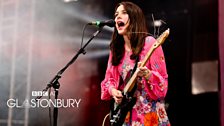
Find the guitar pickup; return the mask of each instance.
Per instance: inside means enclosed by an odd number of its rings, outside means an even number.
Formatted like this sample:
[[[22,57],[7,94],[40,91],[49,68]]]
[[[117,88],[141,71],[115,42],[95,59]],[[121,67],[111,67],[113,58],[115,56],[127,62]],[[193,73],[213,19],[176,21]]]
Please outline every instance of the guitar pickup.
[[[110,120],[111,123],[117,122],[114,120]]]
[[[118,118],[118,115],[113,115],[114,118]]]

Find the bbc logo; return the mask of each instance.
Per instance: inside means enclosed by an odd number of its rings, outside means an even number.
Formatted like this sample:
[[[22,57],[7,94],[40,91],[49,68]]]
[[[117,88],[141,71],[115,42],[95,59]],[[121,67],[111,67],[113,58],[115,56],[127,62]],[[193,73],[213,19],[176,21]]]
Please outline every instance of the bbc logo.
[[[32,91],[32,96],[48,96],[48,92],[40,91]]]

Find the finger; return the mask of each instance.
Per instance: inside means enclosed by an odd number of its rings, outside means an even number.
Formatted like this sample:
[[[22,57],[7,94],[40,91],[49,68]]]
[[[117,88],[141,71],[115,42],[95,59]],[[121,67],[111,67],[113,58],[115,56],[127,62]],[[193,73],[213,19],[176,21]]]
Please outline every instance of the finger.
[[[118,94],[122,96],[122,92],[121,91],[117,92],[120,93]]]
[[[143,72],[139,72],[137,75],[140,77],[142,77],[144,75]]]
[[[116,100],[114,101],[118,104],[122,103],[120,102],[122,101]]]
[[[122,99],[124,97],[122,96],[116,96],[117,99]]]
[[[117,102],[120,103],[122,100],[122,98],[117,98]]]
[[[117,102],[119,105],[122,101],[123,100],[117,100]]]
[[[142,70],[140,66],[138,69],[137,67],[137,75],[141,75],[142,74]]]
[[[120,93],[122,92],[117,92],[117,94],[115,96],[118,98],[122,98],[124,96]]]
[[[121,103],[122,99],[123,98],[119,98],[115,96],[113,97],[116,103]]]
[[[142,71],[148,70],[149,69],[145,66],[144,67],[140,67],[138,68]]]
[[[140,67],[141,66],[141,62],[138,62],[138,67]]]
[[[143,77],[147,75],[148,73],[149,75],[149,70],[141,70],[143,71],[139,71],[137,75],[140,77]]]

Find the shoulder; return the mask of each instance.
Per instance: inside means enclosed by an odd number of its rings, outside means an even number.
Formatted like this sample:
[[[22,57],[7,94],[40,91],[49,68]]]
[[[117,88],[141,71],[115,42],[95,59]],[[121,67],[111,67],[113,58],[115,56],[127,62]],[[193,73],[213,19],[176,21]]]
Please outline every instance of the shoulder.
[[[151,44],[151,45],[157,40],[155,38],[151,36],[147,36],[145,39],[145,45]]]
[[[156,40],[155,38],[151,36],[147,36],[145,39],[143,50],[149,50],[149,48],[153,45]]]

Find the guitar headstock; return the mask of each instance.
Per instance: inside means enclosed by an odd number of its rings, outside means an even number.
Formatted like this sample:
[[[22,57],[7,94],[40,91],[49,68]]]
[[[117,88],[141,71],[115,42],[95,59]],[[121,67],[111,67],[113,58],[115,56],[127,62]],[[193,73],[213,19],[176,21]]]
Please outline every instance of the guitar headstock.
[[[153,46],[154,48],[155,49],[164,43],[165,40],[168,36],[170,32],[170,29],[169,28],[161,34],[156,40],[156,41]]]

